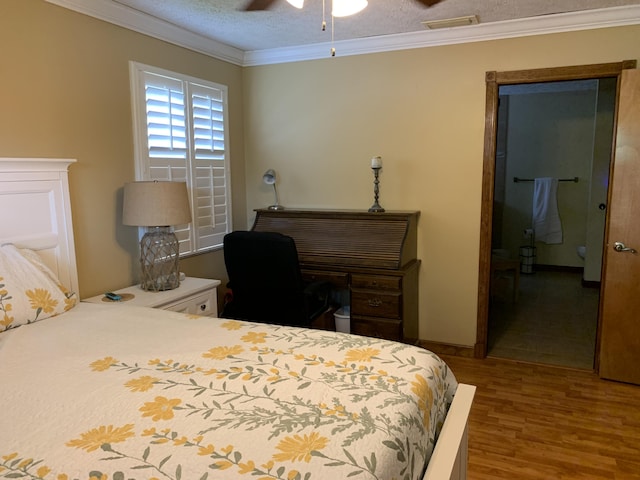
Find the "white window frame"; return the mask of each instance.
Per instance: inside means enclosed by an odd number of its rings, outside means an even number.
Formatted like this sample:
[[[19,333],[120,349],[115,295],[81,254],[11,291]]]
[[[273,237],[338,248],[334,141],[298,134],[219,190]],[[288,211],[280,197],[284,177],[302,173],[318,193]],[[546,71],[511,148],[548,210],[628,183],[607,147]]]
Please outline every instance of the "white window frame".
[[[129,63],[133,121],[135,170],[136,180],[158,180],[185,181],[189,192],[192,217],[192,221],[189,225],[174,226],[180,245],[180,257],[221,249],[224,235],[232,231],[231,208],[231,186],[230,169],[227,86],[131,61]],[[149,147],[146,90],[145,79],[148,75],[166,77],[168,84],[181,85],[184,98],[186,138],[186,158],[152,158]],[[222,106],[222,150],[216,150],[218,156],[223,155],[222,163],[218,157],[215,164],[197,157],[195,148],[193,107],[192,103],[194,93],[215,93],[221,97],[217,104]],[[139,231],[140,238],[144,233],[142,227]],[[223,164],[223,176],[219,174]]]

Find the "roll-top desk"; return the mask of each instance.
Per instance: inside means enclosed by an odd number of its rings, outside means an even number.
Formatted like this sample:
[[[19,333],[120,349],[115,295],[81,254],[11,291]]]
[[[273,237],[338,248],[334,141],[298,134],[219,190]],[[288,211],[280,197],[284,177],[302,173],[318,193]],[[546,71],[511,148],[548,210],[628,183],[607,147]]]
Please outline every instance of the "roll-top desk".
[[[417,225],[419,211],[404,211],[373,213],[363,211],[298,209],[274,210],[258,209],[252,230],[278,232],[290,236],[295,240],[303,276],[308,280],[328,280],[338,289],[348,289],[350,298],[351,333],[409,342],[418,339],[418,269],[421,261],[417,259]]]

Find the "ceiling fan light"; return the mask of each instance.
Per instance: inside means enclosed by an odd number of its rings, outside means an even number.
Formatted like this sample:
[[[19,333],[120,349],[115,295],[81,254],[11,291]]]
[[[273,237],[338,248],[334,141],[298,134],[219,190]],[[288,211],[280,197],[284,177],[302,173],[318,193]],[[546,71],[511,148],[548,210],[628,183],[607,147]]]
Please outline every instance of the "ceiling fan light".
[[[301,9],[302,9],[304,2],[304,0],[287,0],[287,2],[296,8]]]
[[[368,0],[332,0],[332,16],[337,17],[344,17],[352,15],[357,13],[363,10],[368,4]]]

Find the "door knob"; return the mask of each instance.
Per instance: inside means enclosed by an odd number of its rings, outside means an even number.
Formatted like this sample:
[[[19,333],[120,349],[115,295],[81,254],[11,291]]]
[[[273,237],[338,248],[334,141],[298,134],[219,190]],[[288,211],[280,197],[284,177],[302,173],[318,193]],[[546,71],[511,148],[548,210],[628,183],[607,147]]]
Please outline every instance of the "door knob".
[[[634,254],[638,252],[635,249],[627,247],[624,243],[620,242],[615,242],[613,247],[616,252],[628,252]]]

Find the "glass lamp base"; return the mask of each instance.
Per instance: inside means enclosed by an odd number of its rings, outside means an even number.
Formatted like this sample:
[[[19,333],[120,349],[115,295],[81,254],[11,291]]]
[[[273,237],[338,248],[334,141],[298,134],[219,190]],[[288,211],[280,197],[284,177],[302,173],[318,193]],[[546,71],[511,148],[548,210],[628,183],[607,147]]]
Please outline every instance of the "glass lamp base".
[[[140,260],[142,277],[141,282],[141,289],[149,291],[161,291],[174,289],[178,287],[180,283],[178,262],[179,260],[179,244],[176,236],[170,227],[152,227],[145,233],[140,242],[141,250],[141,255]]]

